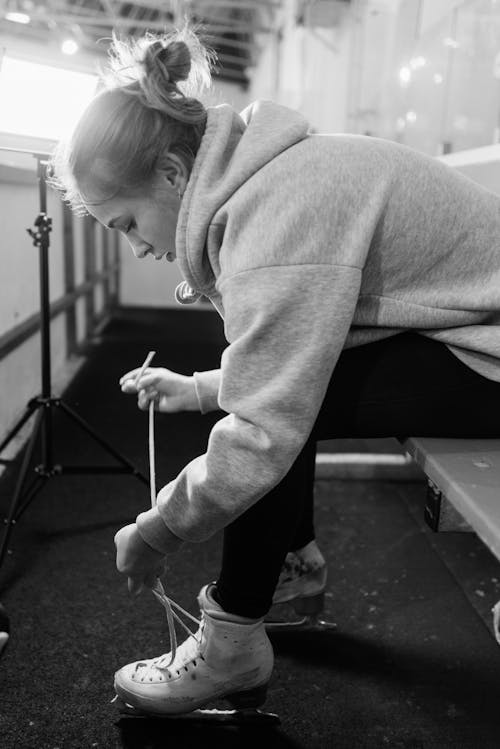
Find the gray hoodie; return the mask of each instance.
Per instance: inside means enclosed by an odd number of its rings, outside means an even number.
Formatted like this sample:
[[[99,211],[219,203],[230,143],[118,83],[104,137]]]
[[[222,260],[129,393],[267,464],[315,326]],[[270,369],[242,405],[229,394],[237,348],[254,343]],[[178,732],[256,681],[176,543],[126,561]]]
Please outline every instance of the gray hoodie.
[[[218,371],[194,374],[202,412],[218,407],[228,413],[211,430],[207,452],[190,462],[159,494],[157,507],[138,516],[139,533],[151,546],[167,554],[185,541],[202,541],[237,518],[283,479],[310,434],[342,348],[360,345],[410,329],[445,343],[462,362],[490,379],[500,381],[500,198],[438,161],[390,141],[355,135],[311,135],[301,114],[269,102],[257,102],[239,115],[227,104],[209,109],[206,129],[181,206],[176,239],[178,260],[187,285],[195,292],[209,297],[223,318],[227,345]]]

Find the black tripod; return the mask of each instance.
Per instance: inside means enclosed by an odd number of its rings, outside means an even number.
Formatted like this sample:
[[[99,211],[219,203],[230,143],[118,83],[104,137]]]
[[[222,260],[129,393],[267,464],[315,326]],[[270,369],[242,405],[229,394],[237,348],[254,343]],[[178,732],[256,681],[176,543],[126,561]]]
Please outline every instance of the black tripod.
[[[37,158],[37,173],[39,188],[40,213],[35,220],[35,229],[27,230],[39,250],[41,356],[41,394],[33,398],[28,402],[25,412],[0,444],[0,454],[33,414],[35,417],[33,430],[28,441],[5,523],[4,535],[0,547],[0,567],[7,551],[7,546],[13,527],[33,500],[36,494],[51,477],[63,474],[88,474],[131,473],[148,486],[149,480],[128,460],[97,434],[95,430],[61,399],[52,395],[51,371],[49,273],[48,252],[50,243],[49,236],[52,226],[52,220],[46,214],[47,197],[46,168],[50,154],[26,152]],[[116,466],[61,465],[54,463],[53,448],[53,431],[52,412],[54,408],[60,409],[120,464]],[[39,435],[41,443],[41,463],[34,468],[35,475],[29,486],[25,487],[31,462]]]

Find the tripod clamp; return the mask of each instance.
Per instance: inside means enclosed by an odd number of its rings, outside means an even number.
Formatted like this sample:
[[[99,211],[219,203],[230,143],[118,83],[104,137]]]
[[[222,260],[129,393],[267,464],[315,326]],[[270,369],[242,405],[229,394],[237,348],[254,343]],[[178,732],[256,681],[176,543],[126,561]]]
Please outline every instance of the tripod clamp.
[[[45,397],[40,395],[32,398],[28,401],[28,407],[33,410],[34,410],[40,407],[50,408],[52,406],[59,406],[61,403],[61,397],[51,397],[53,396]]]
[[[33,231],[30,227],[26,230],[33,239],[34,246],[41,247],[44,240],[48,240],[48,236],[52,229],[52,219],[42,212],[37,217],[34,224],[38,231]]]

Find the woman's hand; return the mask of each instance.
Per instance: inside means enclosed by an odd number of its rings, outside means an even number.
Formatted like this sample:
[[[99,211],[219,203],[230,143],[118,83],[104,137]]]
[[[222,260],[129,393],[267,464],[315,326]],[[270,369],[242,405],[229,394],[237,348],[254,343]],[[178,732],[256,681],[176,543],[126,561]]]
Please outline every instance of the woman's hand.
[[[156,410],[167,413],[172,413],[182,411],[199,411],[199,404],[195,389],[194,378],[177,373],[165,368],[147,368],[137,384],[136,379],[140,372],[140,367],[123,375],[119,381],[122,391],[126,393],[138,393],[138,407],[142,410],[148,410],[150,401],[154,401]]]
[[[122,528],[117,532],[114,539],[117,551],[116,564],[118,571],[128,576],[128,591],[133,595],[139,595],[144,587],[152,588],[157,580],[165,571],[165,556],[148,545],[140,536],[137,525],[133,523]]]

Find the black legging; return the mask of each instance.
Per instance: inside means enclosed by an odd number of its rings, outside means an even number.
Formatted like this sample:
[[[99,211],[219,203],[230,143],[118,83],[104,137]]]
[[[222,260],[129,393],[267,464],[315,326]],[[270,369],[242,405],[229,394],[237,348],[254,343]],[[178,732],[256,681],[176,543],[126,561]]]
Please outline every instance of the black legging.
[[[272,605],[272,598],[284,559],[288,551],[301,548],[314,538],[313,511],[314,464],[317,440],[340,438],[375,438],[416,436],[427,437],[498,437],[500,432],[500,384],[478,374],[466,366],[442,344],[415,333],[409,332],[342,352],[337,364],[311,435],[289,472],[275,488],[225,529],[221,570],[217,583],[217,593],[224,610],[249,617],[263,617]]]

